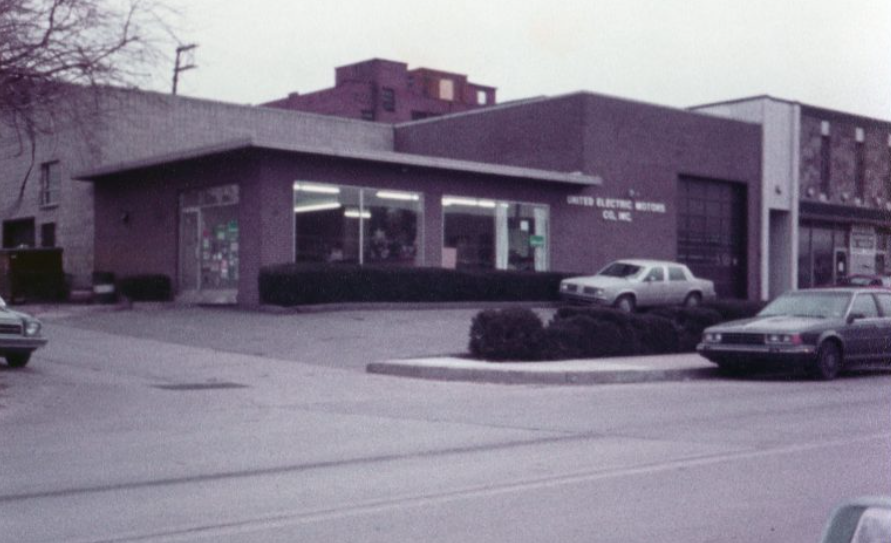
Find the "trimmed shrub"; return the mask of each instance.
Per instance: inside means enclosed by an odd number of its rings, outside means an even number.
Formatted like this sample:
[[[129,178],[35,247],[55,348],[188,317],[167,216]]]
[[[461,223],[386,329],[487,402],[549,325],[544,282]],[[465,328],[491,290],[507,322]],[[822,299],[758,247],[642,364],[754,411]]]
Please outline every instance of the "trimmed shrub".
[[[169,301],[172,297],[171,279],[165,275],[156,274],[156,275],[147,274],[145,275],[137,275],[121,278],[118,282],[118,290],[123,296],[132,301]]]
[[[700,340],[704,329],[708,327],[722,322],[721,314],[712,309],[701,307],[688,308],[678,307],[665,307],[654,310],[649,314],[669,319],[675,326],[678,337],[678,352],[692,352]]]
[[[543,272],[456,270],[427,267],[388,267],[339,264],[286,264],[261,268],[259,280],[260,298],[262,303],[284,306],[353,302],[408,302],[481,301],[552,301],[558,298],[559,282],[568,275],[554,272]]]
[[[638,314],[632,321],[640,338],[641,354],[671,354],[679,351],[679,335],[674,323],[669,319],[661,316],[650,314]]]
[[[590,358],[620,356],[626,353],[624,344],[616,339],[620,334],[620,327],[614,323],[606,320],[599,320],[585,314],[577,314],[566,318],[553,320],[541,336],[541,358],[550,360],[580,358]]]
[[[538,358],[543,327],[542,321],[534,311],[526,308],[509,308],[497,310],[484,310],[475,316],[471,324],[469,348],[472,356],[489,360],[534,360]]]
[[[583,316],[598,322],[609,323],[615,328],[615,335],[611,340],[616,344],[615,355],[620,356],[638,354],[647,350],[642,344],[642,338],[639,332],[639,327],[636,322],[638,315],[625,313],[616,309],[593,306],[585,307],[569,306],[559,308],[552,319],[552,323]]]
[[[717,300],[705,303],[702,307],[716,311],[721,315],[721,321],[724,322],[734,320],[749,318],[755,316],[767,303],[759,301],[738,300],[728,299],[726,300]]]

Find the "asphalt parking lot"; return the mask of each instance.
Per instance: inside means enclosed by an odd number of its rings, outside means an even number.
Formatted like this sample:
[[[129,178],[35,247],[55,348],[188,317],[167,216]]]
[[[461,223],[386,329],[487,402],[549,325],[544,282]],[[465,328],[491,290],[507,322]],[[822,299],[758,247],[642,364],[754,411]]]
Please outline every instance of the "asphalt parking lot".
[[[366,309],[302,313],[274,313],[227,308],[137,304],[131,309],[70,312],[36,308],[35,312],[44,320],[69,326],[184,345],[365,372],[368,363],[394,359],[459,355],[466,352],[470,323],[478,309]]]

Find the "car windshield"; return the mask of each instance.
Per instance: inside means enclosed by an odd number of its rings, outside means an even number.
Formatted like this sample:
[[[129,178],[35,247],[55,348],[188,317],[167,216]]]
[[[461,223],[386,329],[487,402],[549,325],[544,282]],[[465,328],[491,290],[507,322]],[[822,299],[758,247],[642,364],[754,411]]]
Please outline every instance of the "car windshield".
[[[618,262],[616,262],[609,265],[597,274],[602,276],[630,278],[637,275],[642,271],[642,267],[630,264]]]
[[[806,292],[802,291],[783,295],[765,307],[757,316],[797,316],[813,318],[839,318],[843,316],[852,295],[846,292]]]

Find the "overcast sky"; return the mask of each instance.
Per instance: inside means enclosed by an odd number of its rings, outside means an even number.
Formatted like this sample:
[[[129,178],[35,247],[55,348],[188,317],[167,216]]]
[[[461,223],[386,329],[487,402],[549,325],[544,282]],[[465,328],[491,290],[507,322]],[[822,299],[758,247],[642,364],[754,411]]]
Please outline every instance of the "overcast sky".
[[[179,34],[182,41],[199,43],[195,59],[200,68],[182,74],[181,94],[241,103],[257,103],[285,96],[292,91],[303,93],[333,86],[334,67],[376,57],[407,62],[410,68],[426,67],[467,74],[472,82],[498,87],[498,101],[583,90],[678,107],[761,94],[891,120],[891,1],[887,0],[253,0],[173,0],[182,12]]]

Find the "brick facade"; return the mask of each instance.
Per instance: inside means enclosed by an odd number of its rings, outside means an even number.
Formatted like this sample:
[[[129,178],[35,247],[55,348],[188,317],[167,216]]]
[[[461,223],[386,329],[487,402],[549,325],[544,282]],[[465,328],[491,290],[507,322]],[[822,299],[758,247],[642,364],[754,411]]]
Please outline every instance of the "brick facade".
[[[800,193],[803,199],[822,201],[835,204],[871,208],[884,208],[891,199],[891,147],[889,143],[891,136],[891,123],[810,107],[802,107],[801,123]],[[830,146],[829,193],[821,198],[822,159],[822,128],[824,121],[830,125],[828,139]],[[864,165],[865,197],[859,204],[856,183],[857,155],[859,145],[863,145]],[[863,144],[856,142],[858,129],[863,131]]]
[[[265,106],[388,123],[396,123],[449,114],[494,105],[496,101],[496,91],[494,87],[480,85],[469,82],[466,75],[423,68],[409,70],[406,63],[377,59],[366,61],[336,68],[335,87],[301,95],[295,92],[284,98],[266,103]]]

